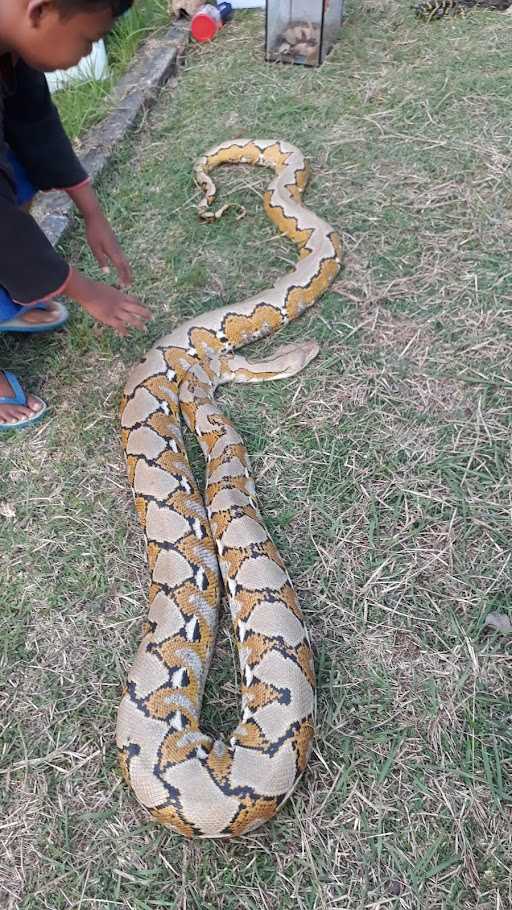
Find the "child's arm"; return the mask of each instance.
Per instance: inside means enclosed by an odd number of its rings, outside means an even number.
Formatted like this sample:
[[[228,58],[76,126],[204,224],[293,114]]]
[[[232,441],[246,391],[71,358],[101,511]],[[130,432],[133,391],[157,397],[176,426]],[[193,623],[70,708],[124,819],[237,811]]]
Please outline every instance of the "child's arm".
[[[0,158],[0,283],[18,304],[27,305],[65,293],[77,302],[96,319],[113,328],[121,335],[126,335],[130,326],[141,329],[150,317],[150,312],[131,296],[108,285],[91,280],[70,267],[55,251],[32,217],[17,205],[12,185]]]
[[[57,111],[51,99],[44,75],[33,70],[20,60],[15,67],[16,86],[14,92],[5,99],[3,120],[6,140],[25,168],[32,183],[41,190],[60,189],[67,191],[84,215],[89,242],[98,261],[105,267],[109,261],[117,268],[122,285],[128,283],[131,277],[129,267],[84,170],[63,128]],[[17,245],[24,263],[12,261],[17,275],[10,287],[5,278],[5,286],[17,302],[26,304],[64,292],[78,302],[97,319],[125,334],[127,325],[141,327],[150,317],[149,311],[126,293],[99,282],[94,282],[70,267],[57,255],[31,217],[21,212],[13,213],[14,198],[11,192],[9,211],[2,211],[2,201],[0,197],[0,275],[5,276],[4,259],[10,255],[2,250],[2,235],[7,237],[15,224],[19,224]],[[26,284],[31,273],[30,288]],[[0,179],[3,167],[0,158]]]
[[[91,183],[87,182],[74,188],[68,189],[68,194],[84,218],[88,243],[98,263],[104,272],[108,274],[111,265],[115,268],[122,286],[126,287],[132,284],[132,274],[130,266],[101,207],[100,203]]]
[[[150,317],[150,312],[133,297],[106,284],[93,281],[72,268],[59,256],[32,217],[17,205],[13,187],[9,178],[7,166],[0,155],[0,282],[17,304],[28,305],[65,293],[77,302],[96,319],[113,328],[121,335],[126,335],[129,327],[141,329]]]

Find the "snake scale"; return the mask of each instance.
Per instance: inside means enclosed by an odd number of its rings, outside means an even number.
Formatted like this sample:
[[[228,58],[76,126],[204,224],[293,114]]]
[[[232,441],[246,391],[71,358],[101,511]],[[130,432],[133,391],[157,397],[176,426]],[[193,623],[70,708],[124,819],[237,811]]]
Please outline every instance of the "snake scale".
[[[420,0],[413,8],[417,17],[429,22],[442,18],[446,15],[451,14],[462,14],[467,10],[475,8],[493,10],[498,12],[507,10],[511,6],[512,0]]]
[[[228,837],[248,833],[273,816],[293,790],[308,761],[314,729],[315,679],[311,648],[299,605],[280,555],[271,540],[259,512],[243,440],[213,398],[217,385],[230,381],[251,382],[293,376],[317,354],[318,346],[312,342],[282,347],[270,359],[252,363],[233,351],[273,332],[299,316],[329,287],[341,267],[341,240],[333,229],[300,202],[310,171],[300,150],[283,141],[241,139],[216,146],[198,161],[193,176],[205,195],[198,209],[205,220],[217,217],[209,207],[217,193],[209,173],[219,165],[241,163],[272,168],[276,174],[264,194],[264,210],[279,230],[298,245],[300,257],[295,269],[268,289],[236,305],[225,306],[187,321],[158,342],[128,377],[121,408],[123,444],[138,517],[144,529],[150,573],[149,610],[143,637],[119,707],[117,730],[118,754],[123,775],[139,801],[154,819],[186,837]],[[203,692],[214,645],[222,582],[230,610],[240,663],[242,716],[228,743],[201,732],[199,720]],[[199,492],[188,461],[181,430],[181,419],[198,438],[207,466],[204,496]]]

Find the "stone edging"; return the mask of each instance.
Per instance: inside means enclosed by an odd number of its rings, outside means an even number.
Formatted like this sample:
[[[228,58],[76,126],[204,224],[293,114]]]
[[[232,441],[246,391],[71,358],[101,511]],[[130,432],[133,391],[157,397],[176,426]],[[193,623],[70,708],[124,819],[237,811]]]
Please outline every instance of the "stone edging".
[[[160,38],[147,39],[135,58],[135,62],[113,90],[114,108],[105,119],[86,134],[82,143],[81,161],[91,178],[96,180],[108,164],[113,154],[130,129],[135,126],[143,112],[149,110],[156,100],[159,90],[172,76],[176,75],[189,39],[189,24],[177,22]],[[55,191],[45,194],[38,199],[33,209],[33,215],[52,244],[57,245],[71,226],[75,210],[72,202],[65,193]]]

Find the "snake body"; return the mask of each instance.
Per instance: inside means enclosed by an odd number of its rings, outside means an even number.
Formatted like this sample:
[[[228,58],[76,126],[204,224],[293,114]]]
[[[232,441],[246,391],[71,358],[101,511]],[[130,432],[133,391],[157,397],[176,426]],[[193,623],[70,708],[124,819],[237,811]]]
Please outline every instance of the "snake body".
[[[498,11],[504,11],[510,7],[512,0],[422,0],[414,6],[415,13],[417,17],[429,22],[444,17],[445,15],[462,13],[471,8],[488,9]]]
[[[264,195],[264,209],[277,228],[298,245],[301,256],[294,270],[266,290],[236,305],[226,306],[187,321],[157,343],[128,377],[121,409],[123,443],[137,514],[145,532],[151,579],[148,616],[142,640],[118,711],[117,740],[121,770],[137,799],[154,819],[186,837],[229,837],[249,832],[274,815],[293,790],[308,761],[314,729],[315,681],[312,653],[302,615],[282,560],[260,517],[243,440],[214,400],[215,387],[227,381],[250,382],[292,376],[316,355],[319,347],[312,342],[284,347],[268,360],[252,364],[233,351],[272,332],[296,318],[325,291],[339,272],[342,242],[331,226],[307,209],[300,200],[310,172],[301,151],[284,141],[242,139],[216,146],[198,161],[193,176],[204,192],[199,212],[205,219],[216,217],[209,207],[217,191],[208,173],[224,163],[244,163],[272,168],[276,174]],[[203,692],[214,645],[220,592],[219,567],[232,619],[240,663],[242,716],[228,743],[200,731],[199,720]],[[195,484],[181,433],[182,418],[197,437],[207,464],[204,499]]]

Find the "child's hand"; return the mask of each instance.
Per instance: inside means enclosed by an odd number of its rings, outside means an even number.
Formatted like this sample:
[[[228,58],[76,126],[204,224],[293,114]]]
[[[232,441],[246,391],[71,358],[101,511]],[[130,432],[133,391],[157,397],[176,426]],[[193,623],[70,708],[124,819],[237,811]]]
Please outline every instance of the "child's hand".
[[[86,217],[86,233],[88,244],[102,270],[107,274],[110,270],[110,264],[114,267],[117,273],[121,286],[126,287],[132,284],[132,275],[130,266],[107,219],[100,210]]]
[[[129,328],[144,329],[146,323],[151,317],[150,312],[135,299],[124,292],[110,286],[97,283],[94,295],[91,299],[81,301],[81,305],[95,320],[111,327],[121,336],[127,336]]]
[[[109,272],[111,264],[115,269],[121,285],[125,287],[130,286],[132,282],[131,268],[104,213],[91,183],[86,182],[76,187],[67,190],[68,194],[82,214],[85,221],[87,241],[97,261],[104,272]]]
[[[146,323],[151,317],[150,311],[130,295],[113,287],[89,279],[82,275],[77,270],[72,269],[65,291],[67,295],[74,299],[96,320],[113,328],[119,335],[126,336],[129,328],[144,329]]]

